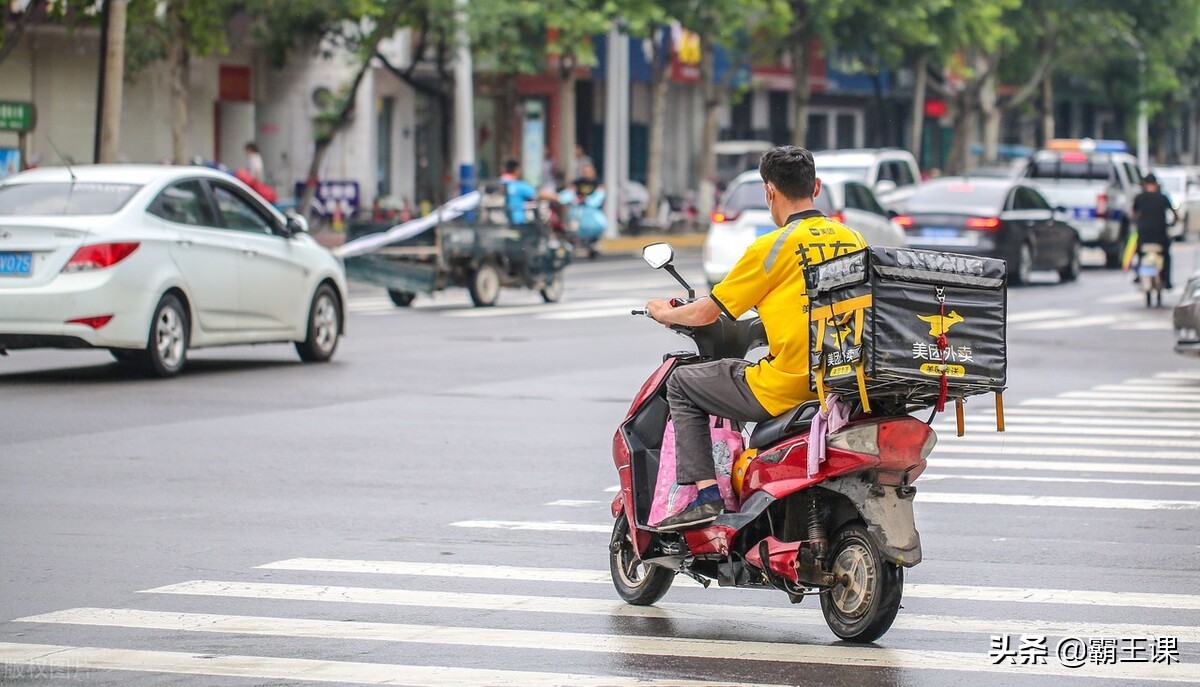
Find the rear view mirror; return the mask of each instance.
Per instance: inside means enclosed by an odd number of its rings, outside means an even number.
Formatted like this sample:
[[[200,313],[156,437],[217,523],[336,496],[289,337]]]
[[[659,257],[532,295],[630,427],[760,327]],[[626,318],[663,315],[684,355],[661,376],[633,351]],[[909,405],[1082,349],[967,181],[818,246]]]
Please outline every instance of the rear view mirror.
[[[306,218],[298,214],[289,212],[286,216],[286,228],[288,235],[292,235],[309,232],[309,226]]]
[[[645,246],[643,250],[643,258],[648,265],[655,269],[659,269],[670,264],[673,259],[673,249],[671,245],[667,243],[656,243]]]

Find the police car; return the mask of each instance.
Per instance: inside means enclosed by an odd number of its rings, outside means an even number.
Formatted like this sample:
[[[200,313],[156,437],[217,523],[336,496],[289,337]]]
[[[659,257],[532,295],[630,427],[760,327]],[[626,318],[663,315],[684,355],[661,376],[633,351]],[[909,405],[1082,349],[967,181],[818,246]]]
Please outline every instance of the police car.
[[[1121,266],[1122,250],[1131,226],[1130,213],[1134,197],[1139,193],[1143,173],[1123,141],[1082,139],[1053,139],[1045,149],[1037,151],[1026,167],[1024,173],[1054,207],[1063,208],[1070,222],[1079,232],[1083,245],[1104,248],[1108,268]]]

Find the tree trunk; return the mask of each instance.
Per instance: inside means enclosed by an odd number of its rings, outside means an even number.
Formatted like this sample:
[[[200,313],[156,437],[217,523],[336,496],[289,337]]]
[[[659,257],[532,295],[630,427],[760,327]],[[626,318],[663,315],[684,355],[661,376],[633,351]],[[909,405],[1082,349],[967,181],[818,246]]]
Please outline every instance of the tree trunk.
[[[172,39],[169,49],[169,54],[172,107],[171,125],[172,137],[172,157],[175,164],[183,165],[188,163],[187,149],[189,77],[189,52],[187,46],[187,26],[182,14],[181,2],[177,1],[168,3],[167,12],[167,19]]]
[[[790,46],[793,89],[794,119],[792,138],[793,144],[802,147],[806,146],[810,96],[811,97],[809,78],[808,49],[811,42],[807,35],[801,34],[794,37]],[[823,144],[816,147],[823,148]]]
[[[98,161],[104,163],[115,163],[118,157],[121,114],[123,97],[125,50],[126,16],[127,2],[120,0],[109,0],[109,19],[107,39],[107,52],[104,56],[104,66],[105,70],[101,119],[100,141]]]
[[[318,129],[314,143],[314,152],[306,177],[304,190],[297,204],[297,212],[303,216],[307,215],[314,199],[324,158],[337,134],[345,128],[353,119],[358,91],[366,72],[370,69],[372,62],[371,56],[375,54],[378,44],[383,37],[391,35],[395,25],[395,17],[382,20],[373,35],[367,49],[363,54],[367,55],[360,66],[342,101],[340,109],[333,121],[325,125],[328,129],[320,130],[321,124],[317,124]]]
[[[515,157],[520,159],[513,146],[514,135],[517,130],[517,110],[518,106],[517,83],[517,77],[516,73],[504,74],[501,78],[501,94],[499,106],[499,115],[497,119],[496,145],[498,169],[502,171],[507,160]]]
[[[1000,129],[1002,114],[1001,110],[996,103],[996,79],[995,72],[983,81],[983,89],[979,91],[979,113],[983,118],[983,165],[994,165],[1000,158]]]
[[[662,186],[662,174],[664,151],[666,99],[669,83],[670,61],[656,44],[654,51],[652,83],[651,114],[647,166],[647,216],[652,219],[663,219],[658,212],[663,193]]]
[[[703,110],[703,121],[699,155],[699,176],[697,206],[698,213],[701,218],[707,217],[715,206],[716,201],[717,161],[715,151],[715,143],[717,139],[718,113],[721,104],[718,85],[715,80],[714,52],[711,34],[705,31],[700,33],[700,48],[701,52],[700,77],[702,88]]]
[[[970,148],[975,137],[975,133],[978,123],[978,96],[976,90],[969,86],[956,96],[953,119],[952,143],[946,172],[951,175],[960,174],[967,169]]]
[[[560,85],[558,137],[558,165],[568,181],[575,179],[578,175],[579,170],[575,168],[576,124],[576,76],[574,70],[560,70]]]
[[[917,159],[921,159],[925,111],[924,106],[926,95],[927,83],[928,55],[922,54],[917,59],[914,67],[915,77],[913,96],[912,123],[912,129],[910,133],[910,150]]]
[[[1043,80],[1041,92],[1041,146],[1045,147],[1055,136],[1055,119],[1053,89],[1052,79],[1048,77]]]

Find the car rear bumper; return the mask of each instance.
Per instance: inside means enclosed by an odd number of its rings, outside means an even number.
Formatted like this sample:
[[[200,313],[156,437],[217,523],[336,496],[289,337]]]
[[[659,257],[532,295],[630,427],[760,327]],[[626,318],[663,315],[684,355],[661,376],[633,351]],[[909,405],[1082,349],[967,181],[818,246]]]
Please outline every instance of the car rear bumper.
[[[115,271],[102,270],[94,272],[61,275],[48,284],[27,288],[14,287],[0,288],[0,346],[12,349],[42,347],[68,348],[91,347],[140,348],[146,347],[153,295],[143,288],[135,289],[123,283]],[[71,323],[71,319],[112,316],[107,323],[97,329],[85,324]]]

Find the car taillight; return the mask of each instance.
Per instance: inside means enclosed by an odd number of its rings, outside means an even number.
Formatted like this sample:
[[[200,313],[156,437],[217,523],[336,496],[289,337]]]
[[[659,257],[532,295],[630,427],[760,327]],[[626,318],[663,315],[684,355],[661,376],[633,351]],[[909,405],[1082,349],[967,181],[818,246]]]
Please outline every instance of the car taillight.
[[[992,230],[998,229],[1001,223],[999,218],[992,217],[990,218],[972,217],[967,219],[966,226],[973,229]]]
[[[1098,194],[1096,200],[1096,216],[1102,218],[1108,216],[1108,198],[1107,194]]]
[[[827,447],[863,455],[878,456],[880,452],[878,441],[879,426],[876,422],[863,425],[848,427],[831,434],[827,438],[826,443]]]
[[[900,226],[906,229],[913,226],[915,221],[912,216],[902,215],[898,215],[893,218],[896,223]]]
[[[93,329],[98,329],[106,325],[113,317],[113,315],[104,315],[100,316],[88,317],[69,320],[65,323],[72,324],[81,324],[89,327]]]
[[[710,216],[711,223],[723,223],[735,221],[737,218],[739,213],[718,209],[712,212]]]
[[[136,250],[140,244],[135,242],[97,244],[83,246],[78,249],[62,270],[64,273],[86,271],[107,268],[126,258]]]
[[[828,218],[835,222],[844,224],[845,220],[844,213],[838,212]]]

